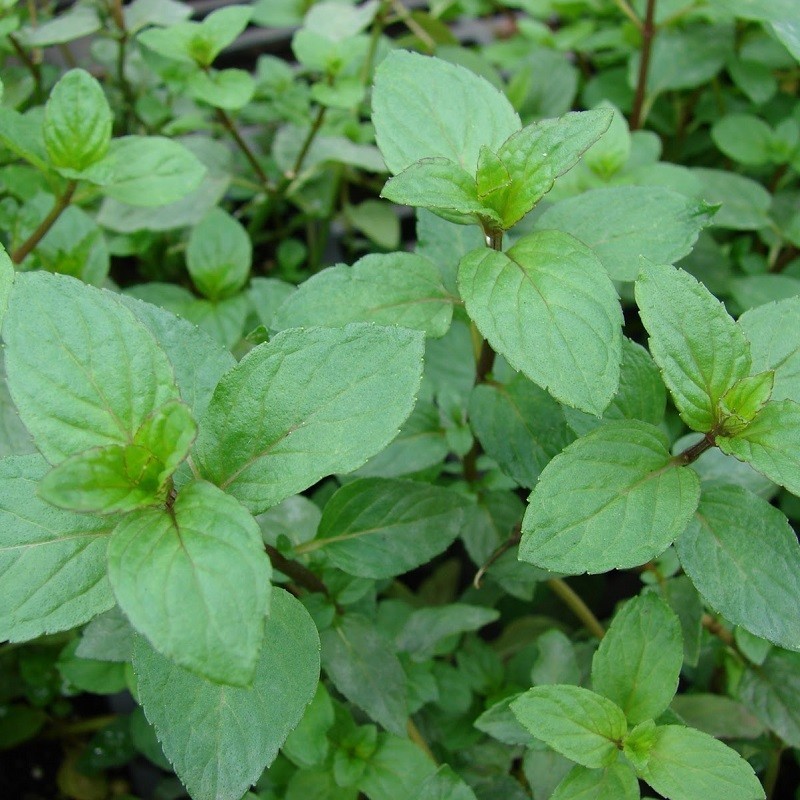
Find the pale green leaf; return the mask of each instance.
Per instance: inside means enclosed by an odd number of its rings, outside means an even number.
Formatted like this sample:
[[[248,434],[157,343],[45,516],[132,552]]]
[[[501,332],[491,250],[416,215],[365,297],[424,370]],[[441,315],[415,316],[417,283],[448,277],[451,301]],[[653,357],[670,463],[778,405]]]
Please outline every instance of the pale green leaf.
[[[74,5],[67,11],[38,24],[28,26],[20,31],[20,38],[26,46],[34,48],[62,44],[93,34],[101,28],[102,24],[96,9],[90,6],[82,5]]]
[[[800,605],[800,545],[785,516],[765,500],[738,486],[716,486],[704,490],[697,512],[685,532],[676,542],[676,549],[684,569],[710,606],[731,621],[756,635],[788,649],[800,650],[800,621],[797,616]]]
[[[522,527],[523,536],[520,548],[520,559],[553,571],[575,574],[583,572],[596,573],[637,566],[659,555],[682,533],[697,505],[699,494],[699,481],[696,472],[673,464],[665,435],[652,425],[635,420],[610,421],[573,443],[547,465],[532,493]]]
[[[150,647],[142,637],[136,637],[133,662],[139,697],[148,719],[154,727],[165,753],[194,800],[239,800],[275,758],[286,737],[300,720],[318,685],[319,667],[319,638],[313,622],[301,603],[282,590],[274,589],[271,612],[266,624],[252,686],[248,688],[235,688],[210,682],[172,663]]]
[[[250,73],[244,70],[235,68],[220,70],[200,71],[193,74],[189,80],[187,88],[190,96],[211,106],[219,109],[236,110],[243,108],[252,100],[256,87],[254,79]]]
[[[764,727],[755,716],[741,704],[726,696],[702,693],[678,694],[671,703],[671,709],[691,726],[719,739],[756,739],[764,733]]]
[[[690,170],[700,180],[702,185],[700,196],[708,204],[722,204],[711,222],[714,227],[737,230],[754,230],[770,225],[768,212],[772,203],[772,195],[758,182],[745,176],[730,171],[695,167]]]
[[[772,160],[773,131],[770,125],[761,118],[749,114],[733,113],[720,118],[711,126],[711,136],[714,142],[723,153],[738,163],[751,166],[760,166]]]
[[[201,426],[195,455],[203,473],[255,512],[260,512],[334,472],[344,473],[354,470],[389,443],[412,410],[421,372],[423,334],[404,329],[355,324],[340,328],[290,329],[252,350],[218,385]]]
[[[632,725],[658,717],[669,705],[677,689],[683,658],[683,647],[680,622],[669,606],[654,593],[648,593],[630,600],[615,617],[595,654],[592,665],[592,689],[614,701],[621,708]]]
[[[522,724],[536,737],[558,752],[581,765],[591,768],[606,767],[615,762],[623,739],[627,731],[627,724],[622,710],[608,699],[581,687],[565,685],[546,685],[532,688],[511,704],[512,710]]]
[[[4,248],[0,245],[0,328],[2,327],[2,323],[6,312],[15,277],[14,267],[7,253]]]
[[[561,782],[549,800],[640,800],[638,781],[633,771],[627,764],[617,762],[601,770],[590,769],[577,764]]]
[[[622,340],[621,328],[622,316],[614,287],[597,258],[587,246],[570,236],[553,230],[524,236],[506,253],[488,249],[472,251],[459,264],[458,283],[468,313],[484,337],[510,364],[562,402],[599,415],[608,404],[618,387]]]
[[[359,789],[370,798],[377,800],[409,800],[409,798],[419,798],[422,785],[434,772],[436,768],[434,761],[422,751],[418,745],[407,739],[383,733],[379,738],[378,748],[367,763],[362,777],[358,784]]]
[[[246,685],[252,680],[261,646],[264,616],[269,607],[271,571],[257,523],[238,502],[210,484],[198,481],[182,487],[171,509],[143,510],[125,517],[113,532],[108,551],[109,575],[119,604],[137,630],[145,635],[158,650],[178,664],[212,680],[233,685]]]
[[[40,455],[5,458],[0,464],[0,640],[23,641],[46,634],[73,628],[113,606],[113,597],[106,575],[106,546],[115,521],[89,515],[79,515],[50,506],[38,496],[38,483],[50,468]]]
[[[737,381],[749,375],[751,362],[748,341],[720,302],[691,275],[668,265],[646,264],[636,284],[636,298],[642,320],[650,336],[650,349],[683,420],[692,429],[702,432],[710,431],[718,421],[720,399]]]

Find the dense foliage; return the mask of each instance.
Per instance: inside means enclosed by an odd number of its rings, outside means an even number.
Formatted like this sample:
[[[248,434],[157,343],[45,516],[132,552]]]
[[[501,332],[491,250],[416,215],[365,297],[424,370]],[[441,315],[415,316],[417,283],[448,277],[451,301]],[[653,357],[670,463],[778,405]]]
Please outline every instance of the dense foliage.
[[[443,0],[406,4],[400,0],[265,0],[216,8],[201,19],[176,0],[86,0],[69,6],[0,0],[3,93],[0,110],[0,306],[3,346],[0,416],[0,743],[11,796],[220,800],[589,800],[750,800],[798,796],[800,737],[800,278],[800,7],[792,0]]]

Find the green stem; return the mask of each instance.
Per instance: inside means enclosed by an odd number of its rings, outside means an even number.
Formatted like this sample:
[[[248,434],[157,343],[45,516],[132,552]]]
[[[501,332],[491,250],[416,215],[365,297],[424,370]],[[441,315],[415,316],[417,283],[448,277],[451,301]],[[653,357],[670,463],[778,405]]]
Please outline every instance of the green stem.
[[[74,181],[69,181],[64,192],[56,201],[52,209],[27,240],[10,254],[11,261],[17,265],[21,263],[39,243],[52,227],[64,211],[70,204],[78,183]]]
[[[602,639],[605,634],[605,630],[594,614],[582,599],[563,579],[555,578],[547,580],[548,586],[564,603],[583,624],[585,628],[597,638]]]
[[[303,164],[312,144],[320,129],[324,121],[326,113],[326,106],[320,106],[314,119],[307,135],[303,142],[293,165],[286,177],[286,184],[290,183],[298,175],[302,168]]]
[[[642,23],[635,11],[626,0],[615,0],[615,3],[622,12],[635,26],[638,30],[642,31]]]
[[[672,462],[678,465],[687,465],[694,462],[704,453],[716,445],[714,432],[712,431],[705,434],[703,438],[683,451],[679,454],[673,457]]]
[[[430,53],[434,52],[436,48],[436,42],[416,21],[401,0],[390,0],[397,16],[416,37],[420,40]]]
[[[772,800],[774,796],[780,769],[784,746],[780,740],[777,740],[771,754],[764,777],[763,785],[766,797],[766,800]]]
[[[61,738],[83,734],[96,732],[115,722],[119,717],[115,714],[111,714],[85,719],[74,723],[55,725],[52,730],[46,734],[46,738]]]
[[[223,109],[217,107],[216,112],[217,118],[236,144],[251,166],[258,177],[260,182],[265,188],[269,188],[269,178],[258,161],[253,151],[241,135],[229,114]]]
[[[640,128],[644,118],[643,114],[652,46],[656,32],[656,28],[654,23],[656,0],[648,0],[646,10],[645,19],[641,29],[643,39],[640,62],[633,106],[629,123],[632,131]]]
[[[274,547],[270,545],[265,545],[266,551],[274,567],[308,591],[320,593],[330,597],[330,591],[324,582],[314,573],[301,563],[285,557]]]
[[[8,38],[17,56],[30,73],[34,81],[35,100],[40,103],[43,99],[43,91],[41,70],[41,66],[27,53],[18,40],[13,34],[9,34]]]
[[[416,725],[410,717],[407,723],[407,730],[410,740],[419,747],[432,762],[438,765],[438,763],[429,746]]]
[[[491,566],[506,552],[519,544],[521,537],[521,526],[517,525],[512,533],[506,541],[497,548],[492,553],[474,576],[473,581],[473,587],[480,590],[483,577]]]
[[[361,79],[364,86],[368,85],[371,74],[378,43],[385,26],[386,18],[391,0],[382,0],[381,4],[373,22],[370,34],[370,40],[369,49],[363,65]]]

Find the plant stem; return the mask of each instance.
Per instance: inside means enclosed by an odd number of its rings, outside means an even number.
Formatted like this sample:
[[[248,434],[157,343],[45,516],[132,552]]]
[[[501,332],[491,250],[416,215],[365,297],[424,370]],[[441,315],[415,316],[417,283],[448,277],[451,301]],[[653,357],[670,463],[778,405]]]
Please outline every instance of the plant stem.
[[[362,68],[361,79],[363,85],[367,86],[369,81],[379,40],[385,26],[386,15],[392,0],[382,0],[381,4],[372,23],[369,48]]]
[[[319,577],[300,562],[289,559],[284,556],[274,547],[268,544],[264,546],[274,568],[286,575],[308,591],[321,593],[330,596],[330,592],[327,586]]]
[[[511,549],[519,543],[521,539],[521,526],[517,525],[509,538],[497,548],[492,553],[474,576],[473,581],[473,587],[480,590],[483,577],[491,566],[506,552]]]
[[[52,209],[27,240],[10,254],[12,262],[17,265],[21,263],[39,243],[52,227],[63,212],[69,206],[77,186],[77,182],[73,180],[68,182],[67,186],[64,192],[56,201]]]
[[[615,3],[622,12],[634,25],[640,32],[642,29],[642,23],[635,11],[626,0],[615,0]]]
[[[229,114],[223,109],[217,107],[216,112],[217,118],[229,134],[249,163],[265,188],[269,188],[269,179],[257,159],[253,151],[241,135]]]
[[[87,733],[92,733],[101,730],[114,722],[118,719],[118,715],[112,714],[83,719],[73,723],[55,725],[51,731],[46,734],[46,738],[60,738]]]
[[[738,647],[736,644],[734,636],[719,621],[709,614],[703,614],[701,621],[702,626],[713,635],[719,639],[725,644],[738,652]]]
[[[763,785],[766,797],[766,800],[772,800],[774,795],[780,770],[781,761],[784,749],[783,743],[779,740],[777,740],[771,754],[764,777]]]
[[[43,91],[41,69],[40,64],[31,58],[13,34],[9,34],[8,38],[17,56],[30,73],[34,81],[34,90],[37,101],[43,100]]]
[[[583,624],[585,628],[597,638],[602,639],[605,634],[605,630],[592,611],[580,597],[563,579],[557,578],[547,579],[547,585],[565,604]]]
[[[430,759],[433,763],[439,765],[429,746],[414,722],[413,719],[409,718],[407,724],[407,730],[410,740],[420,748]]]
[[[705,452],[715,446],[715,436],[713,431],[705,434],[702,439],[679,454],[672,459],[673,463],[680,465],[687,465],[695,461]]]
[[[639,69],[633,106],[629,123],[631,130],[636,130],[640,128],[643,120],[643,112],[652,46],[656,32],[656,28],[654,23],[656,0],[647,0],[646,13],[644,23],[640,29],[643,39]]]
[[[432,37],[416,21],[401,0],[391,0],[391,3],[398,17],[406,26],[424,45],[430,53],[434,52],[436,47],[436,43]]]

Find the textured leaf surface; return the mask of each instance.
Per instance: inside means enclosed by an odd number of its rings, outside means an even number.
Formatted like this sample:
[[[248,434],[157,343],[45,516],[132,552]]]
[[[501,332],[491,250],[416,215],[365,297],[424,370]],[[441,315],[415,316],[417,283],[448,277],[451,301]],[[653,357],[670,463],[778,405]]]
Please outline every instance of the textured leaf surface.
[[[524,236],[506,254],[487,249],[474,251],[466,255],[459,265],[458,284],[468,312],[483,336],[510,364],[562,402],[599,415],[617,391],[621,354],[621,312],[613,285],[592,251],[571,236],[554,230]]]
[[[137,630],[145,635],[159,651],[181,665],[211,680],[241,686],[251,682],[261,646],[264,616],[269,607],[271,570],[257,523],[237,501],[206,482],[195,482],[182,487],[171,511],[163,509],[145,510],[125,517],[114,530],[108,552],[109,575],[119,604]]]
[[[788,649],[800,650],[800,545],[784,514],[764,500],[741,487],[715,486],[704,490],[697,512],[685,532],[675,543],[682,566],[709,605],[729,620],[756,635]]]
[[[638,781],[633,771],[627,764],[618,761],[602,770],[591,770],[579,765],[575,766],[559,785],[549,800],[639,800],[640,795]]]
[[[177,666],[152,649],[141,636],[136,639],[133,662],[140,700],[169,760],[195,800],[238,800],[274,759],[282,743],[301,718],[316,689],[319,673],[319,638],[313,622],[301,603],[282,590],[273,591],[271,614],[267,620],[253,683],[250,688],[235,688],[212,683]]]
[[[657,718],[668,706],[676,692],[683,659],[683,645],[679,620],[666,603],[652,592],[630,600],[614,618],[594,657],[592,667],[592,685],[594,690],[614,701],[624,712],[630,724],[635,725],[645,720]]]
[[[532,493],[522,527],[523,534],[519,558],[552,571],[569,573],[600,572],[639,565],[658,555],[682,533],[697,505],[699,494],[699,479],[694,471],[672,464],[666,439],[661,431],[645,423],[632,420],[609,422],[575,442],[549,463]]]
[[[21,417],[45,457],[52,462],[96,446],[130,443],[136,430],[153,411],[177,395],[172,368],[163,351],[157,345],[153,337],[111,293],[91,287],[71,278],[40,272],[20,274],[16,280],[4,326],[8,383]]]
[[[201,426],[195,453],[205,475],[257,513],[302,490],[330,473],[353,471],[390,442],[412,409],[421,372],[423,334],[411,330],[355,324],[342,328],[290,329],[251,351],[218,385]]]
[[[722,396],[739,380],[749,374],[751,362],[748,342],[720,302],[690,274],[667,265],[647,264],[636,284],[636,298],[642,320],[650,336],[650,349],[683,420],[689,427],[702,432],[710,431],[717,420],[717,407]]]
[[[564,685],[535,686],[511,704],[511,708],[518,719],[536,737],[564,756],[586,767],[597,768],[608,766],[616,760],[618,753],[617,743],[621,742],[627,731],[627,724],[622,710],[608,699],[581,687]]]
[[[113,597],[106,575],[106,551],[109,535],[116,521],[62,510],[42,501],[37,494],[38,483],[49,468],[43,458],[38,455],[11,457],[0,461],[0,627],[0,640],[24,641],[45,634],[72,628],[113,606]]]

